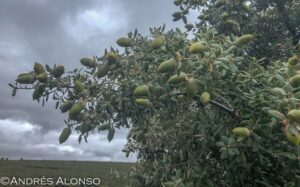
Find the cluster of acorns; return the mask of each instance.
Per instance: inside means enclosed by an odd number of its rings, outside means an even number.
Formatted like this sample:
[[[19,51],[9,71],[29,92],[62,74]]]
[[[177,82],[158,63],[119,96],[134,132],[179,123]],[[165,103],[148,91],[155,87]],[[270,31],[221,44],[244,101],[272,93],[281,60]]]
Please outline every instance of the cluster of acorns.
[[[293,109],[289,111],[287,116],[288,120],[283,120],[283,123],[282,123],[284,127],[283,130],[288,140],[292,143],[296,145],[300,145],[300,110],[298,109]],[[289,82],[291,86],[295,88],[299,88],[300,84],[300,72],[298,71],[300,66],[300,57],[296,55],[294,55],[294,56],[288,59],[288,65],[291,70],[296,70],[295,74],[294,76],[290,78]],[[289,124],[292,124],[292,122],[295,130],[292,132],[289,131]]]
[[[46,83],[47,82],[48,74],[44,67],[39,63],[35,63],[34,66],[34,71],[32,72],[19,74],[16,80],[16,82],[20,83],[21,84],[32,84],[37,80],[42,83]],[[50,70],[50,73],[53,77],[58,78],[59,78],[65,73],[64,66],[60,65],[57,66],[55,66],[55,68]]]

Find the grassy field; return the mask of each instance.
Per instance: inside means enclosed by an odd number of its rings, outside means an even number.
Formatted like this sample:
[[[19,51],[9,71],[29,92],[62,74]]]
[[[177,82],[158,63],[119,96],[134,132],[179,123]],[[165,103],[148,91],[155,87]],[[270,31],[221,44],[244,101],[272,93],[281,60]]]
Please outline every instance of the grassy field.
[[[128,185],[127,177],[117,177],[118,172],[121,173],[127,173],[134,164],[135,163],[109,162],[100,162],[78,161],[45,161],[11,160],[7,161],[0,161],[0,177],[8,177],[11,179],[12,177],[29,178],[42,178],[43,176],[47,178],[53,178],[53,181],[56,181],[59,177],[66,178],[85,178],[89,177],[94,178],[101,178],[101,186],[106,187],[124,187]]]

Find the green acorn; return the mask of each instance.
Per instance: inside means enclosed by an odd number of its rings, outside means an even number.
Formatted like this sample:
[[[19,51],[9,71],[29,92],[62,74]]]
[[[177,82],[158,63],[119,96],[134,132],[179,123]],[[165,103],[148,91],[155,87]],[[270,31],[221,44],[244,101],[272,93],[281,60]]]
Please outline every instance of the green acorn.
[[[300,75],[298,74],[296,75],[291,78],[290,79],[289,81],[292,86],[295,87],[299,87],[300,85]]]
[[[64,113],[70,110],[72,107],[74,103],[74,101],[68,101],[64,103],[60,106],[60,109],[63,114]]]
[[[101,65],[100,66],[99,64],[98,69],[96,74],[98,78],[102,78],[102,77],[106,76],[110,69],[110,66],[106,63]]]
[[[133,45],[133,43],[131,39],[129,38],[121,37],[123,38],[119,38],[116,42],[120,47],[132,47]]]
[[[177,62],[172,58],[170,59],[169,59],[161,63],[158,68],[158,72],[160,73],[164,73],[174,71],[177,67]]]
[[[189,97],[193,97],[197,94],[198,88],[198,84],[196,80],[197,79],[194,79],[193,77],[186,80],[186,90],[187,94]]]
[[[134,91],[134,95],[137,96],[147,96],[149,93],[149,87],[146,85],[142,85],[137,87],[136,87]]]
[[[190,46],[189,51],[190,53],[197,54],[203,53],[206,49],[206,43],[204,42],[198,42],[194,43]]]
[[[247,44],[255,39],[254,35],[250,34],[245,34],[247,35],[244,35],[236,39],[234,42],[235,45],[240,47],[241,46]]]
[[[59,143],[61,144],[65,142],[66,140],[67,142],[67,140],[71,134],[71,128],[70,127],[66,127],[66,129],[65,127],[59,137]]]
[[[233,134],[238,135],[236,136],[247,137],[250,135],[250,132],[248,128],[242,127],[237,127],[232,130]]]
[[[34,72],[37,76],[38,75],[45,72],[45,68],[39,63],[35,63],[34,66]]]
[[[289,66],[291,66],[292,67],[300,64],[300,59],[297,55],[293,55],[295,56],[289,58],[288,60]]]
[[[292,144],[296,145],[300,145],[300,134],[296,135],[293,134],[287,130],[287,127],[285,131],[284,131],[287,138]]]
[[[178,75],[178,74],[173,75],[168,79],[167,83],[172,84],[178,84],[186,80],[186,74],[182,72]]]
[[[63,65],[59,65],[57,66],[53,69],[53,73],[52,71],[54,77],[56,78],[60,78],[62,74],[63,75],[65,71],[65,70]]]
[[[300,123],[300,110],[294,109],[292,111],[291,109],[288,113],[288,119],[292,121],[294,121]]]
[[[71,109],[69,111],[69,117],[71,118],[77,116],[79,114],[80,114],[81,111],[85,109],[86,103],[84,101],[80,101],[76,103],[71,107]]]
[[[38,74],[37,79],[37,80],[42,83],[46,83],[47,81],[47,77],[48,73],[46,72],[45,72]]]
[[[78,80],[77,79],[74,83],[74,88],[75,92],[79,93],[83,91],[85,88],[83,84]]]
[[[164,40],[162,36],[160,36],[156,38],[151,42],[150,47],[153,49],[157,49],[161,48],[164,44]]]
[[[148,107],[151,106],[152,103],[151,103],[149,99],[145,99],[139,98],[140,99],[136,99],[135,102],[136,104],[144,107]]]
[[[117,58],[117,54],[113,52],[108,52],[106,55],[107,60],[108,58],[108,63],[110,64],[114,64],[116,62]]]
[[[208,104],[210,100],[210,94],[207,92],[203,92],[200,97],[200,102],[204,105]]]
[[[215,7],[218,8],[224,5],[225,5],[230,3],[226,0],[217,0],[215,4]]]
[[[92,68],[96,66],[96,61],[94,59],[88,58],[82,58],[80,61],[82,65],[83,65],[89,68]]]
[[[16,80],[16,82],[20,83],[21,84],[33,84],[36,80],[36,78],[34,74],[32,73],[25,73],[18,75],[18,76]]]

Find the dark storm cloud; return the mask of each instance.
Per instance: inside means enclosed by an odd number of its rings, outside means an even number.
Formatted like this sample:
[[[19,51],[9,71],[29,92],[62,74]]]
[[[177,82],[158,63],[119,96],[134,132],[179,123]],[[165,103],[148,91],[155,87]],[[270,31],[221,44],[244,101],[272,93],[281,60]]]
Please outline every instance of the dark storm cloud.
[[[14,120],[13,124],[23,124],[15,121],[24,121],[34,125],[38,130],[32,135],[33,139],[28,138],[20,139],[13,141],[13,136],[7,136],[5,140],[0,143],[0,153],[9,153],[10,158],[25,155],[29,157],[51,159],[68,158],[70,150],[61,150],[57,144],[58,129],[61,130],[64,126],[63,120],[67,116],[54,109],[54,103],[50,102],[44,107],[31,100],[31,92],[22,91],[18,92],[16,97],[11,97],[11,91],[6,83],[13,82],[17,75],[22,72],[31,71],[34,61],[50,64],[48,65],[63,64],[69,69],[79,66],[79,59],[84,56],[101,55],[106,47],[116,46],[115,42],[117,38],[126,34],[136,28],[142,33],[148,35],[148,27],[159,26],[166,22],[167,28],[178,26],[178,22],[173,24],[171,14],[177,9],[171,1],[149,0],[89,0],[85,1],[79,0],[66,0],[62,1],[44,0],[32,0],[28,1],[18,0],[1,0],[0,5],[0,86],[0,117],[3,128],[5,129],[6,118]],[[118,132],[118,140],[108,145],[105,135],[93,136],[87,145],[76,147],[77,143],[69,145],[73,150],[71,158],[81,158],[80,151],[88,151],[89,159],[106,158],[124,159],[120,150],[125,142],[127,130],[122,130]],[[96,143],[99,149],[95,149],[92,142],[99,137],[103,138]],[[57,151],[61,154],[51,154],[46,150]],[[38,139],[42,139],[44,147],[37,143]],[[54,136],[48,139],[44,139],[50,134]],[[26,146],[20,145],[19,140]]]

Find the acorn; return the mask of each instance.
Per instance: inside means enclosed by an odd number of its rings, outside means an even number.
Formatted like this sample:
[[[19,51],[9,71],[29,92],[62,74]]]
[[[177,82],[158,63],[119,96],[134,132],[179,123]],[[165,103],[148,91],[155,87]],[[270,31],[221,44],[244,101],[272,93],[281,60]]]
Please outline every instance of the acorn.
[[[120,47],[132,47],[133,45],[133,43],[131,39],[129,38],[121,37],[123,38],[119,38],[116,42]]]
[[[106,76],[110,69],[110,66],[106,63],[101,65],[100,66],[99,64],[98,69],[96,74],[98,78],[102,78],[102,77]]]
[[[34,68],[34,72],[37,76],[38,75],[45,72],[45,68],[43,67],[44,66],[39,63],[36,63],[35,61]]]
[[[63,114],[64,113],[70,110],[74,103],[74,101],[68,101],[64,103],[60,106],[60,109]]]
[[[135,102],[136,104],[144,107],[148,107],[151,106],[152,103],[151,103],[149,99],[145,99],[139,98],[140,99],[136,99]]]
[[[158,72],[160,73],[164,73],[174,71],[177,67],[177,62],[172,58],[170,59],[169,59],[161,63],[158,68]]]
[[[204,105],[208,104],[210,100],[210,94],[209,93],[205,91],[205,92],[202,93],[200,97],[200,102]]]
[[[164,44],[164,40],[162,36],[160,36],[156,38],[151,42],[150,47],[153,49],[157,49],[161,48]]]
[[[186,74],[182,72],[178,75],[178,74],[173,75],[168,79],[167,83],[172,84],[178,84],[186,80]]]
[[[299,87],[300,85],[300,74],[298,74],[296,75],[292,77],[291,77],[289,81],[292,86],[295,87]]]
[[[288,115],[288,119],[292,121],[299,122],[300,124],[300,110],[294,109],[289,111],[287,117]]]
[[[226,0],[217,0],[215,4],[215,7],[218,8],[224,5],[225,5],[230,3]]]
[[[149,93],[149,87],[146,85],[142,85],[137,87],[136,87],[134,91],[134,95],[137,96],[147,96]]]
[[[80,60],[81,64],[89,68],[92,68],[96,66],[96,61],[94,59],[88,58],[83,58],[81,59]]]
[[[25,73],[18,75],[18,76],[16,80],[16,82],[20,83],[21,84],[33,84],[36,80],[36,78],[34,74],[32,73]]]
[[[250,134],[250,132],[248,128],[244,127],[237,127],[233,129],[232,132],[234,134],[238,136],[244,137],[248,137]]]
[[[66,129],[65,127],[59,137],[59,143],[61,144],[65,142],[69,137],[71,133],[71,128],[70,127],[66,127]]]
[[[59,65],[57,66],[53,69],[53,73],[52,71],[54,77],[56,78],[60,78],[62,74],[63,75],[65,71],[65,70],[63,65]]]
[[[41,73],[37,76],[37,80],[42,83],[46,83],[47,81],[47,77],[48,73],[46,72],[42,72],[44,73]]]
[[[189,97],[193,97],[197,94],[198,88],[198,84],[196,80],[197,79],[195,79],[192,77],[186,80],[186,90],[187,94]]]
[[[234,41],[234,44],[239,47],[243,45],[247,44],[255,39],[254,35],[250,34],[245,34],[247,35],[244,35],[238,38]]]
[[[206,49],[206,43],[204,42],[196,42],[192,44],[189,48],[189,52],[195,54],[203,53]]]
[[[107,60],[108,58],[108,63],[110,64],[114,64],[116,62],[117,58],[117,54],[113,52],[108,52],[106,55]]]
[[[74,88],[75,92],[79,93],[83,91],[85,88],[83,84],[78,80],[77,79],[74,83]]]
[[[84,101],[80,101],[76,103],[71,107],[71,109],[69,111],[69,117],[71,118],[77,116],[84,108],[85,110],[86,103]]]
[[[295,56],[289,58],[288,61],[289,65],[291,66],[295,66],[300,63],[300,59],[297,55],[293,55]]]
[[[288,131],[287,127],[289,126],[286,126],[285,131],[284,131],[287,138],[292,144],[296,145],[300,145],[300,134],[296,135],[295,135]]]

